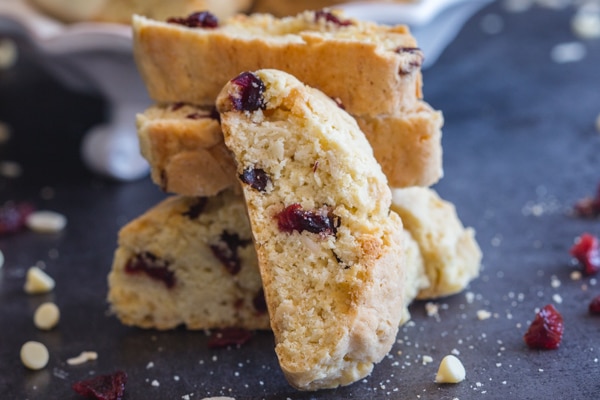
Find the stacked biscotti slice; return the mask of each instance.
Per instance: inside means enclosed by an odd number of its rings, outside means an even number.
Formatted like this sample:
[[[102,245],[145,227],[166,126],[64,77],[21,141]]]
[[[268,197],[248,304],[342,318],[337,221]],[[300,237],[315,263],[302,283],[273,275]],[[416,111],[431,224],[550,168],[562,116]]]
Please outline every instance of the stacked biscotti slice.
[[[177,25],[136,17],[133,24],[136,60],[156,105],[138,116],[138,131],[143,154],[152,166],[152,179],[167,192],[177,193],[123,228],[109,280],[109,300],[116,315],[126,324],[167,329],[182,323],[193,329],[235,326],[250,329],[274,328],[280,363],[292,386],[310,390],[348,384],[361,378],[390,349],[398,324],[408,318],[407,306],[413,298],[444,296],[460,290],[477,275],[481,255],[470,228],[464,229],[451,206],[426,187],[441,179],[441,116],[420,99],[420,73],[421,53],[405,27],[387,28],[351,20],[327,10],[279,20],[265,15],[239,16],[209,29],[181,17]],[[295,252],[273,241],[277,234],[264,235],[271,220],[257,219],[265,205],[256,206],[247,179],[261,186],[265,177],[245,174],[242,152],[255,148],[242,139],[236,146],[231,138],[241,137],[259,120],[266,126],[257,132],[269,131],[286,107],[266,107],[276,97],[297,104],[318,104],[304,119],[320,115],[322,122],[332,118],[346,121],[318,132],[346,131],[346,139],[326,140],[327,146],[347,140],[355,158],[367,160],[370,190],[364,200],[385,214],[377,235],[372,227],[378,213],[368,212],[350,227],[340,225],[341,232],[350,232],[339,244],[344,251],[336,252],[338,221],[354,220],[331,213],[333,235],[305,231],[291,244],[311,250],[330,247],[315,265],[337,266],[343,273],[321,289],[330,294],[332,308],[340,310],[343,294],[363,301],[345,310],[337,334],[322,328],[315,332],[340,338],[340,343],[314,352],[315,359],[298,359],[305,347],[295,348],[295,344],[310,339],[297,331],[304,322],[317,324],[317,318],[301,312],[302,317],[288,319],[288,312],[301,310],[306,304],[286,303],[282,281],[292,273],[275,268]],[[265,110],[233,110],[226,104],[232,96],[230,80],[242,70],[256,70],[265,66],[282,70],[256,73],[275,95],[265,95]],[[312,197],[346,191],[353,199],[362,189],[353,164],[345,162],[342,169],[353,171],[348,179],[318,179],[327,189],[308,188]],[[397,194],[409,189],[395,190],[393,209],[415,217],[403,228],[390,209],[389,187],[424,187],[409,202]],[[299,209],[318,210],[321,219],[337,206],[336,198],[311,204],[306,192]],[[362,253],[348,244],[365,228],[377,240],[367,240],[378,251]],[[308,177],[335,160],[335,150],[323,161],[313,160],[312,171],[302,171]],[[262,156],[256,148],[253,157],[259,164],[280,155],[273,149]],[[439,219],[424,217],[417,209],[440,206]],[[439,254],[427,239],[430,232],[445,240]],[[366,270],[347,282],[343,271],[355,265]],[[282,95],[284,81],[297,88],[301,96]],[[251,225],[246,218],[230,220],[240,209],[249,210]],[[338,212],[347,216],[363,208],[352,204]],[[387,282],[380,290],[374,289],[372,275]],[[267,296],[270,324],[262,296],[261,277]],[[277,160],[299,161],[301,151]],[[216,95],[223,89],[219,111],[215,110]],[[203,302],[204,307],[195,310],[191,297]],[[288,188],[305,186],[299,176]],[[331,350],[335,356],[327,364],[323,355]],[[291,136],[302,123],[284,129]],[[367,262],[370,254],[380,254],[378,262]],[[233,124],[249,114],[255,115],[243,124]],[[374,300],[393,291],[384,302]],[[253,237],[258,254],[248,242]],[[221,128],[229,132],[225,141]],[[305,288],[316,290],[314,283]]]

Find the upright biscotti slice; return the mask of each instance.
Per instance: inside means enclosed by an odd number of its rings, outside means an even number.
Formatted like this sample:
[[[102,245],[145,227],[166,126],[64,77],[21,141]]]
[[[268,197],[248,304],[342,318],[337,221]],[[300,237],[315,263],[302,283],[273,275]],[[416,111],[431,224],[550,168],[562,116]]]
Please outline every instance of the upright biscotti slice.
[[[133,34],[134,54],[138,68],[152,99],[159,103],[184,102],[202,106],[210,106],[225,83],[242,71],[269,68],[279,69],[294,75],[303,82],[324,92],[331,97],[339,99],[352,115],[368,115],[391,114],[414,107],[421,94],[421,67],[423,56],[408,28],[404,26],[388,26],[348,19],[341,15],[326,11],[307,11],[296,16],[279,19],[267,14],[240,15],[224,20],[217,27],[209,26],[203,28],[196,18],[187,23],[199,27],[187,27],[184,18],[180,24],[158,21],[139,16],[133,17]]]
[[[154,105],[137,116],[137,128],[141,151],[151,167],[151,175],[154,182],[165,191],[187,196],[211,196],[228,187],[239,187],[235,172],[235,163],[224,143],[219,122],[210,109],[178,103],[170,103],[163,105]],[[441,135],[442,115],[420,100],[416,109],[397,115],[383,115],[375,117],[361,117],[356,119],[373,148],[374,154],[392,187],[429,186],[437,182],[443,174]]]
[[[404,264],[401,219],[390,210],[391,194],[385,177],[374,158],[368,142],[353,118],[322,92],[308,87],[289,74],[275,70],[261,70],[243,73],[226,85],[217,100],[226,144],[234,154],[247,205],[250,220],[280,365],[290,384],[302,390],[313,390],[349,384],[369,374],[375,364],[386,355],[394,342],[403,309]]]
[[[225,191],[218,195],[208,198],[174,196],[167,199],[123,227],[119,233],[119,241],[108,280],[109,288],[108,299],[112,311],[125,324],[145,328],[170,329],[183,324],[189,329],[203,329],[233,327],[249,329],[269,329],[269,320],[264,299],[255,250],[252,244],[251,232],[243,198],[229,191]]]
[[[458,217],[455,206],[451,203],[440,198],[434,190],[416,187],[392,190],[393,196],[392,209],[400,215],[406,228],[416,240],[418,244],[425,263],[425,269],[430,285],[419,292],[416,298],[425,299],[443,297],[460,292],[475,278],[479,275],[482,253],[475,239],[475,233],[472,227],[465,227]]]
[[[152,106],[143,113],[137,115],[137,130],[141,153],[150,165],[152,180],[166,192],[187,196],[212,196],[227,188],[239,188],[235,172],[234,161],[224,143],[217,111],[176,103],[163,106]]]

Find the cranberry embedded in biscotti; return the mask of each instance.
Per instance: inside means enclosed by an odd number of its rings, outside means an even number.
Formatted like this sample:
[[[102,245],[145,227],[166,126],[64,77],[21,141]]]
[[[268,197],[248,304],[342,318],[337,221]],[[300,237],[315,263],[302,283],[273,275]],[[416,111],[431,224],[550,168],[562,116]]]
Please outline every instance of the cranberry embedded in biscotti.
[[[237,233],[232,234],[226,231],[221,234],[220,241],[210,246],[212,253],[223,265],[231,275],[236,275],[241,269],[241,261],[238,254],[238,248],[247,246],[251,243],[251,239],[241,239]]]
[[[254,297],[253,300],[253,305],[255,309],[258,313],[263,314],[267,312],[267,306],[265,297],[264,292],[265,291],[261,288]]]
[[[352,21],[348,20],[342,20],[331,12],[325,9],[324,10],[320,10],[315,12],[315,21],[317,22],[320,20],[324,20],[324,21],[332,23],[338,26],[348,26],[353,25]]]
[[[125,266],[125,272],[131,274],[144,273],[153,279],[161,281],[169,288],[172,288],[175,284],[175,277],[174,272],[168,269],[168,262],[159,258],[150,252],[143,252],[130,259]]]
[[[246,168],[240,176],[240,180],[244,183],[249,185],[253,188],[261,192],[265,191],[270,181],[271,181],[269,175],[263,169],[257,168]]]
[[[264,82],[255,74],[251,72],[243,72],[231,81],[231,82],[236,89],[235,92],[230,95],[230,100],[235,110],[242,111],[256,111],[260,109],[264,109],[266,105],[263,95],[266,88]]]
[[[208,198],[204,197],[199,197],[195,203],[191,205],[187,211],[182,214],[183,215],[193,220],[194,219],[198,218],[202,213],[208,201]]]
[[[287,207],[277,214],[278,226],[280,231],[289,233],[296,231],[300,233],[304,231],[324,235],[336,235],[339,224],[339,219],[335,217],[326,206],[316,210],[303,210],[300,204],[295,203]]]
[[[186,17],[172,17],[167,19],[167,22],[181,25],[192,28],[217,28],[219,24],[217,17],[211,13],[207,11],[203,11],[197,12],[191,14]]]

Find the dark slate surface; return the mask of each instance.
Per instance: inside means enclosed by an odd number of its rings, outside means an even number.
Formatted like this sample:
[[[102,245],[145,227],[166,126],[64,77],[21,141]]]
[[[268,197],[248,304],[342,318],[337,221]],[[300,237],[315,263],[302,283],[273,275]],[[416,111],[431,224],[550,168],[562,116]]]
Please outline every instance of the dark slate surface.
[[[181,330],[158,332],[127,328],[106,313],[106,276],[110,267],[118,229],[165,196],[147,179],[132,183],[116,183],[90,175],[78,159],[79,138],[88,127],[105,119],[104,102],[96,95],[69,92],[24,57],[15,69],[0,73],[0,119],[14,126],[13,140],[0,147],[0,159],[18,161],[25,171],[19,179],[0,178],[0,200],[30,200],[39,208],[57,210],[69,218],[67,230],[54,236],[26,232],[0,238],[0,247],[7,261],[0,271],[0,399],[76,399],[69,386],[78,379],[122,369],[129,374],[125,399],[200,399],[207,396],[226,395],[240,399],[331,399],[335,398],[446,399],[595,399],[600,394],[600,318],[587,315],[587,303],[600,292],[594,276],[572,281],[569,274],[576,269],[567,253],[574,239],[584,231],[600,234],[599,220],[580,220],[569,214],[576,200],[593,194],[600,179],[600,136],[593,123],[600,112],[600,40],[583,42],[588,54],[582,61],[563,64],[553,63],[550,54],[554,45],[575,40],[569,24],[573,9],[556,11],[538,8],[519,14],[506,13],[499,4],[492,4],[473,17],[434,67],[424,72],[426,100],[444,112],[445,178],[435,187],[443,197],[455,203],[462,221],[475,228],[485,258],[481,276],[466,290],[476,296],[471,304],[463,293],[439,301],[439,319],[427,316],[423,302],[412,305],[413,321],[400,330],[396,347],[366,380],[342,389],[304,394],[289,388],[277,366],[271,333],[258,333],[249,344],[238,349],[208,350],[205,333]],[[553,302],[565,319],[565,337],[557,351],[531,351],[521,339],[537,308]],[[41,261],[57,282],[57,288],[49,295],[27,296],[22,289],[26,268]],[[440,359],[454,350],[467,368],[467,379],[458,385],[437,385],[433,381]],[[40,340],[49,347],[51,359],[47,368],[39,372],[26,371],[19,359],[19,347],[27,340]],[[63,312],[59,327],[50,332],[39,332],[32,324],[32,313],[38,303],[53,299]],[[68,366],[65,360],[85,350],[97,350],[100,359],[77,367]],[[482,18],[492,13],[505,23],[500,34],[486,34],[481,28]],[[477,310],[489,310],[494,316],[484,321],[477,319]],[[54,197],[43,199],[42,188],[53,188]],[[431,356],[434,361],[424,366],[422,356]]]

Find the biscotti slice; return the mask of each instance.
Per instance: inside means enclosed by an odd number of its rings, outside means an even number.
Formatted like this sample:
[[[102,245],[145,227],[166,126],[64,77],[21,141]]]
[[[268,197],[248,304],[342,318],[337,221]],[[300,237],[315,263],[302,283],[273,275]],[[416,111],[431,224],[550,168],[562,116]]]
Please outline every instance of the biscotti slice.
[[[65,22],[83,22],[90,21],[129,24],[133,13],[161,20],[174,16],[185,15],[201,10],[209,10],[219,18],[225,18],[234,14],[247,11],[251,4],[252,0],[27,0],[33,5],[43,12]]]
[[[375,157],[381,166],[391,187],[401,188],[415,186],[428,187],[438,182],[443,176],[442,126],[444,121],[442,113],[433,109],[425,101],[419,101],[413,109],[401,113],[373,116],[355,116],[358,124],[372,146]]]
[[[171,105],[150,107],[143,113],[137,115],[137,130],[141,153],[150,165],[152,180],[166,192],[189,196],[212,196],[227,188],[240,188],[236,178],[234,161],[224,143],[217,111],[176,103]]]
[[[238,188],[234,161],[223,141],[220,125],[213,111],[205,108],[177,103],[163,105],[153,105],[137,116],[137,129],[142,154],[149,163],[153,181],[166,192],[189,196],[210,196],[230,187]],[[375,156],[392,187],[428,186],[437,182],[443,176],[441,135],[442,115],[420,100],[417,108],[404,114],[357,118],[357,122],[373,147]]]
[[[234,155],[248,210],[280,366],[291,385],[302,390],[313,390],[349,384],[367,375],[392,347],[402,315],[403,308],[404,264],[401,219],[390,210],[391,194],[385,177],[373,156],[368,142],[353,118],[322,92],[308,87],[289,74],[275,70],[260,70],[241,74],[226,85],[217,100],[226,144]]]
[[[144,328],[169,329],[182,325],[190,329],[203,329],[233,327],[248,329],[269,329],[269,320],[264,300],[261,281],[244,201],[241,195],[226,191],[209,198],[172,196],[129,223],[120,230],[118,245],[108,279],[109,288],[108,299],[112,312],[125,324]]]
[[[348,112],[355,115],[369,115],[390,114],[413,108],[421,95],[421,67],[423,56],[407,26],[388,26],[349,19],[329,11],[306,11],[296,16],[278,19],[267,14],[238,15],[222,21],[215,28],[213,24],[203,27],[198,18],[182,19],[177,24],[137,16],[133,17],[133,36],[134,54],[138,68],[151,98],[159,103],[181,102],[210,107],[225,83],[242,71],[270,68],[286,71],[308,85],[312,86],[341,101]]]
[[[419,244],[430,286],[418,292],[417,299],[424,299],[439,298],[460,292],[475,278],[479,275],[482,253],[475,239],[475,233],[472,227],[465,227],[458,217],[455,206],[450,202],[441,199],[434,189],[414,187],[399,189],[393,189],[392,209],[400,215],[406,228]]]

